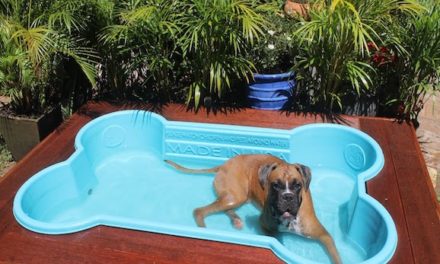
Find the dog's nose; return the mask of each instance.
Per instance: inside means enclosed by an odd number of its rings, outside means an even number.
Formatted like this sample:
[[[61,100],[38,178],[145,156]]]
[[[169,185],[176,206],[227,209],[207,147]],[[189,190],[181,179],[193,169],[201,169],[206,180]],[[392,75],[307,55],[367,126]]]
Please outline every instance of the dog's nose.
[[[282,197],[285,201],[289,202],[294,200],[294,194],[290,193],[286,193],[282,195]]]

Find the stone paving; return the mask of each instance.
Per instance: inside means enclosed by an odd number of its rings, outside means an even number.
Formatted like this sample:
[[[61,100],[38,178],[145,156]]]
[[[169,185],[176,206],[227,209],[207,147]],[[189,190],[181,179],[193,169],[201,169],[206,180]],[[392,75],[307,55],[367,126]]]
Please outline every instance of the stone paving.
[[[440,95],[438,92],[435,96],[431,96],[429,100],[428,100],[420,114],[419,119],[420,125],[416,132],[417,132],[417,136],[421,146],[422,151],[424,155],[428,170],[436,192],[438,201],[440,201]]]

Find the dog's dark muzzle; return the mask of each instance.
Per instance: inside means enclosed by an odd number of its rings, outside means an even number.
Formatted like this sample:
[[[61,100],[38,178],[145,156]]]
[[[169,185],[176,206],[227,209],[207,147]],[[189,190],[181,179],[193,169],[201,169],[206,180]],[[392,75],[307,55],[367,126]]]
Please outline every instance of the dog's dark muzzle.
[[[288,213],[293,216],[296,217],[298,211],[301,204],[301,200],[299,196],[299,195],[292,193],[286,193],[279,195],[279,196],[276,207],[278,212],[277,215],[282,215],[287,212]]]
[[[293,202],[295,199],[295,195],[292,193],[285,193],[281,195],[282,200],[288,203],[289,202]]]

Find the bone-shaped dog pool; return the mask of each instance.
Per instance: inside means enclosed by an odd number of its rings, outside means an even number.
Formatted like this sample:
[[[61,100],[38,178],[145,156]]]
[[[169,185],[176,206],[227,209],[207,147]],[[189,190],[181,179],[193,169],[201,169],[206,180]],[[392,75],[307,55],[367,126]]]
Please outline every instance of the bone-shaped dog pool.
[[[220,164],[237,154],[256,154],[269,153],[292,163],[297,162],[309,166],[312,171],[311,190],[317,216],[333,237],[344,263],[385,263],[393,256],[397,243],[397,233],[392,219],[383,206],[366,193],[365,182],[378,174],[384,163],[384,157],[378,144],[369,136],[359,130],[335,124],[320,124],[306,125],[290,130],[170,121],[157,114],[143,111],[120,111],[100,117],[90,122],[81,129],[76,138],[75,145],[76,150],[69,159],[44,169],[29,179],[20,189],[15,197],[13,211],[18,222],[27,229],[44,234],[60,234],[76,232],[101,225],[125,228],[269,248],[281,259],[289,263],[331,263],[325,250],[318,242],[292,234],[279,234],[274,237],[265,235],[258,225],[259,209],[249,202],[236,210],[245,223],[242,231],[233,228],[228,217],[223,212],[206,217],[207,228],[198,228],[193,218],[193,209],[208,204],[216,199],[212,184],[214,174],[198,175],[182,174],[164,163],[163,159],[170,159],[188,167],[205,168]]]

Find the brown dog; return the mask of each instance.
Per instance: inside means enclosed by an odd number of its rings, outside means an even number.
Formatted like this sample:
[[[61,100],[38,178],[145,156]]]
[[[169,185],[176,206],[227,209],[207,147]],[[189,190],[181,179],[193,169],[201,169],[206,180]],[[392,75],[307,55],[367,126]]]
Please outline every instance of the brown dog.
[[[188,173],[217,173],[214,182],[214,187],[218,196],[217,200],[208,205],[194,210],[194,216],[198,226],[205,227],[204,219],[207,215],[217,212],[224,211],[230,218],[235,228],[242,228],[243,222],[234,210],[249,200],[254,202],[263,209],[260,218],[260,223],[267,232],[290,232],[310,238],[319,240],[326,248],[335,264],[342,263],[332,238],[316,217],[309,188],[311,177],[310,168],[300,164],[289,164],[278,158],[270,155],[239,155],[228,160],[222,165],[208,169],[187,169],[169,160],[165,161],[180,171]]]

